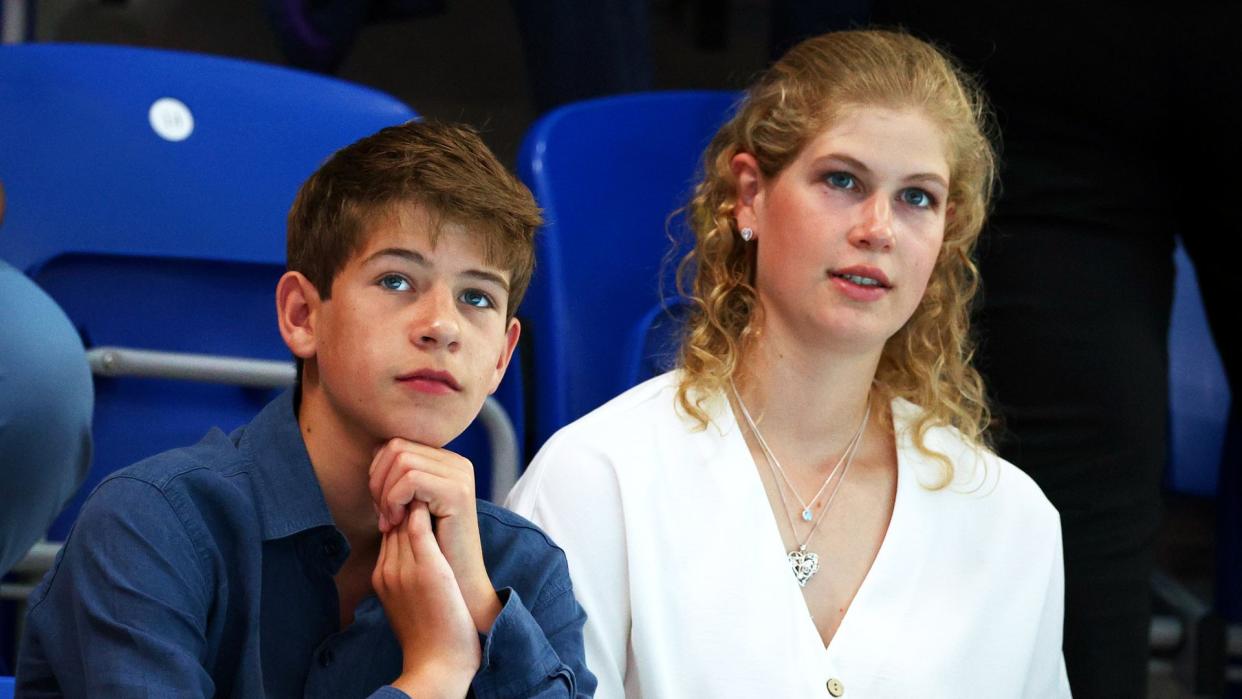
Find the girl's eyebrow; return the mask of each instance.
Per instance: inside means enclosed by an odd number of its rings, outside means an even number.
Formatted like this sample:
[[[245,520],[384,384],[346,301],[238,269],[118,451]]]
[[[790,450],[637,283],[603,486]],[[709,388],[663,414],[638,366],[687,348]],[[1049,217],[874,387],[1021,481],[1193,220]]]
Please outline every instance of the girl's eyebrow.
[[[929,182],[937,184],[947,190],[949,189],[949,185],[939,174],[933,173],[917,173],[906,177],[904,181],[911,182]]]
[[[849,155],[841,153],[832,153],[818,158],[816,162],[837,161],[866,175],[873,174],[871,169],[863,162]],[[938,184],[948,190],[948,183],[941,175],[931,172],[917,173],[905,177],[902,181],[913,182],[930,182]]]

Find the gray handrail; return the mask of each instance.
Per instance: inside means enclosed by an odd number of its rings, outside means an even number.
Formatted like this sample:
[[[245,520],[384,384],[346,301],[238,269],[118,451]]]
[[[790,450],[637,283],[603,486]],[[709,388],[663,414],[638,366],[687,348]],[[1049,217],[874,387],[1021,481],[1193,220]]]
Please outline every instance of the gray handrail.
[[[86,354],[93,373],[103,376],[161,378],[264,388],[278,388],[292,385],[297,371],[292,362],[197,354],[156,351],[110,346],[90,349]],[[483,424],[488,436],[492,462],[492,482],[490,501],[501,504],[517,480],[519,465],[516,431],[506,411],[494,398],[488,396],[477,418]],[[40,542],[11,570],[25,580],[36,579],[50,568],[61,545],[53,542]],[[0,599],[24,599],[34,587],[29,581],[0,584]]]
[[[89,350],[86,355],[93,372],[98,375],[113,377],[136,377],[159,378],[236,385],[261,388],[274,388],[292,385],[296,372],[292,362],[211,355],[158,351],[106,346]]]
[[[293,362],[210,355],[146,350],[111,346],[89,349],[87,358],[94,373],[104,376],[117,377],[123,376],[172,379],[226,384],[262,388],[277,388],[291,385],[296,377]],[[519,467],[516,431],[504,408],[490,396],[485,402],[478,418],[484,426],[489,440],[492,468],[492,485],[489,500],[501,504],[516,481]]]

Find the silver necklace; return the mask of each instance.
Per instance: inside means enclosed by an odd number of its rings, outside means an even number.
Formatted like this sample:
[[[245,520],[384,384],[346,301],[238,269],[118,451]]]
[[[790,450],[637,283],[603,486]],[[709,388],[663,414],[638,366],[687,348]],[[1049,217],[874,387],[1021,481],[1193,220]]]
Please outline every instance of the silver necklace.
[[[868,420],[870,411],[870,400],[868,402],[862,422],[842,455],[846,465],[829,496],[821,513],[821,517],[802,540],[798,540],[795,524],[779,481],[777,483],[778,494],[793,537],[799,548],[787,552],[787,560],[798,583],[803,588],[820,569],[819,554],[807,550],[807,545],[824,520],[847,474],[861,443],[861,438]],[[748,425],[761,447],[770,470],[776,479],[778,471],[791,492],[798,497],[775,456],[768,447],[734,385],[730,384]],[[840,459],[819,491],[821,493],[841,463]],[[807,508],[804,504],[804,521]]]
[[[806,522],[811,522],[814,517],[812,506],[816,503],[842,465],[854,444],[859,440],[867,420],[866,413],[858,429],[847,444],[846,448],[819,488],[809,501],[803,501],[758,428],[756,423],[732,381],[730,385],[741,410],[742,414],[768,460],[770,468],[774,468],[791,493],[801,506],[801,518]]]

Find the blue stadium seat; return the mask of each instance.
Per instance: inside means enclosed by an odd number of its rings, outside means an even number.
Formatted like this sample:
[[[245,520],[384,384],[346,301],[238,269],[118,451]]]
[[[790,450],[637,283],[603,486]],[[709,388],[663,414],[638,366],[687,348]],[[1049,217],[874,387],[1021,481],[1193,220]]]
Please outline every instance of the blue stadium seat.
[[[290,376],[289,355],[276,329],[273,288],[284,268],[285,216],[299,185],[333,151],[381,128],[415,118],[415,112],[388,95],[342,81],[278,67],[218,57],[125,47],[57,44],[0,46],[0,176],[8,193],[8,211],[0,236],[0,256],[32,277],[61,305],[80,331],[96,370],[95,461],[85,486],[48,535],[63,539],[83,496],[107,473],[159,451],[196,442],[211,425],[229,430],[249,420]],[[184,363],[184,354],[259,360],[260,379],[243,383],[215,374],[211,382],[113,376],[133,355],[108,353],[108,346],[161,351]],[[474,426],[456,447],[478,464],[490,463],[489,440]],[[520,375],[515,370],[500,392],[516,412],[522,407]],[[171,374],[186,377],[213,373],[209,361]],[[490,494],[490,477],[484,469],[477,484],[482,495]]]
[[[14,678],[9,676],[0,676],[0,699],[13,699],[15,691],[15,687]]]
[[[534,395],[529,445],[533,450],[560,427],[629,387],[633,372],[632,329],[662,297],[674,294],[673,263],[663,264],[670,249],[669,233],[681,238],[682,218],[673,214],[689,200],[703,150],[739,96],[730,92],[668,92],[625,95],[588,101],[563,107],[541,118],[526,135],[519,157],[519,173],[543,208],[547,222],[538,239],[538,270],[520,313],[526,323],[533,370],[526,378]]]
[[[1218,492],[1219,471],[1231,401],[1229,386],[1204,313],[1193,266],[1179,241],[1175,252],[1176,280],[1169,335],[1170,449],[1165,485],[1176,492],[1211,498]]]
[[[1242,533],[1237,526],[1242,520],[1242,467],[1238,452],[1242,449],[1236,413],[1231,414],[1230,389],[1203,308],[1194,267],[1179,240],[1174,255],[1176,277],[1168,340],[1169,360],[1169,450],[1164,487],[1174,493],[1214,499],[1218,524],[1216,598],[1207,604],[1160,570],[1152,577],[1158,601],[1173,611],[1182,625],[1182,664],[1193,669],[1194,686],[1213,692],[1218,691],[1212,680],[1219,679],[1221,663],[1230,633],[1242,637]]]

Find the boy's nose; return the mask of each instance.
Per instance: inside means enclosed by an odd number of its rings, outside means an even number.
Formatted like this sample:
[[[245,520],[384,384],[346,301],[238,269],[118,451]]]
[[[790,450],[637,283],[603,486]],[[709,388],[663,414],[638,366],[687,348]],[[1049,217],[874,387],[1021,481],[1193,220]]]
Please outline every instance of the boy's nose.
[[[892,207],[888,197],[877,193],[873,195],[864,203],[861,221],[851,230],[850,237],[851,243],[858,247],[866,249],[883,250],[891,249],[894,241]]]
[[[418,316],[411,330],[412,340],[415,345],[425,349],[433,349],[439,347],[456,350],[459,345],[461,326],[457,308],[451,290],[443,288],[433,288],[426,293],[421,300]]]

